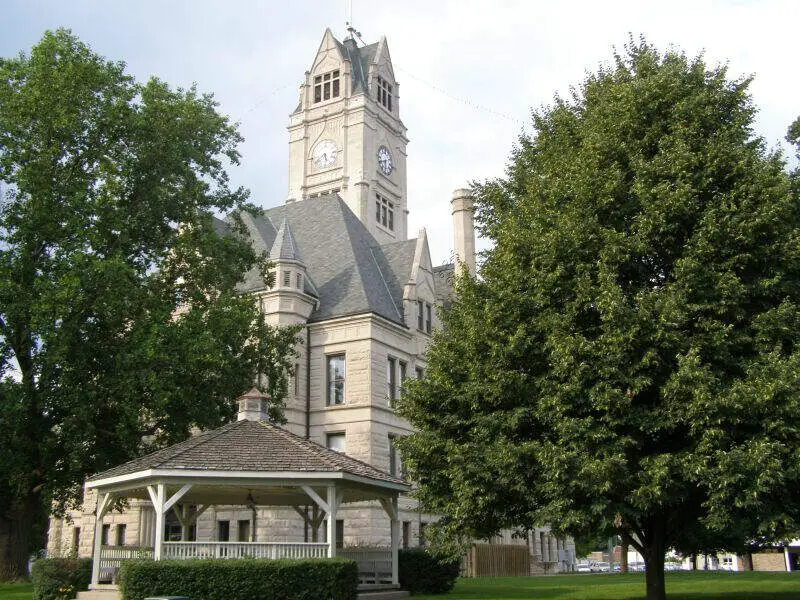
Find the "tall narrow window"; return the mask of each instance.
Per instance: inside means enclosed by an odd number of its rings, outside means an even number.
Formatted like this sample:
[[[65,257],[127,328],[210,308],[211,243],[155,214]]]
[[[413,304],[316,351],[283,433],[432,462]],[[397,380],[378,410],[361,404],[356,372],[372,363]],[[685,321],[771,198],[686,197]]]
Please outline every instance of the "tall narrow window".
[[[415,371],[416,379],[422,379],[424,375],[424,371],[422,367],[417,366],[416,368],[415,366]]]
[[[388,471],[390,475],[395,476],[397,475],[397,453],[395,445],[395,436],[389,434],[388,438],[389,450],[389,467]]]
[[[290,286],[291,278],[291,272],[287,270],[286,269],[283,273],[283,284],[286,288]]]
[[[419,547],[425,547],[427,544],[425,533],[426,533],[427,522],[421,521],[419,524]]]
[[[376,221],[391,231],[394,231],[394,203],[388,199],[376,193]]]
[[[295,363],[294,375],[293,380],[294,394],[297,398],[299,394],[299,381],[300,363]]]
[[[341,549],[344,545],[344,520],[337,519],[335,523],[335,531],[334,535],[336,548]],[[327,526],[328,520],[324,519],[322,527],[323,531],[323,542],[326,543],[328,542],[327,533]]]
[[[120,546],[124,546],[126,542],[126,524],[118,524],[116,528],[116,536],[115,545]]]
[[[426,319],[425,328],[426,332],[430,334],[432,329],[432,308],[430,304],[426,304]]]
[[[239,520],[238,523],[237,540],[240,542],[247,542],[251,541],[251,523],[249,519],[247,520]]]
[[[340,93],[340,70],[334,70],[334,71],[320,75],[314,77],[314,103],[316,103],[333,98],[339,97]]]
[[[335,540],[336,548],[339,549],[343,548],[344,544],[344,520],[336,520],[335,527]]]
[[[303,286],[303,277],[302,273],[297,273],[296,276],[296,288],[302,290]]]
[[[101,539],[101,545],[105,546],[109,545],[110,524],[103,524],[102,528]]]
[[[396,359],[389,357],[387,360],[387,371],[386,375],[387,385],[387,395],[390,407],[396,397]]]
[[[411,523],[410,521],[402,521],[402,548],[408,548],[409,546],[410,535]]]
[[[217,522],[217,541],[225,542],[229,541],[230,533],[230,521],[226,520],[221,520]]]
[[[403,361],[399,361],[399,377],[400,387],[401,391],[407,376],[407,363]]]
[[[327,356],[327,405],[339,405],[344,403],[345,391],[345,354]]]
[[[424,324],[424,304],[422,300],[417,300],[418,314],[417,316],[418,320],[417,328],[420,330],[423,330]]]
[[[392,111],[393,86],[379,75],[377,78],[376,94],[376,98],[379,103],[390,112]]]
[[[71,548],[71,552],[77,556],[80,546],[80,542],[81,528],[76,526],[73,530],[73,535]]]

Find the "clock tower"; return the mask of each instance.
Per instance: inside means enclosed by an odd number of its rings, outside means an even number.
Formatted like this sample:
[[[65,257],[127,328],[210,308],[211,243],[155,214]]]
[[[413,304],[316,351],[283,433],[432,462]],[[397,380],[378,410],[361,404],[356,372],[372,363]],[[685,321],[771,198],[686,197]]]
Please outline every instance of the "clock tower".
[[[407,240],[406,129],[399,117],[399,86],[395,77],[385,37],[370,45],[359,46],[353,34],[340,43],[327,28],[312,65],[300,87],[299,105],[289,118],[289,183],[288,202],[309,201],[326,193],[337,193],[380,243]]]

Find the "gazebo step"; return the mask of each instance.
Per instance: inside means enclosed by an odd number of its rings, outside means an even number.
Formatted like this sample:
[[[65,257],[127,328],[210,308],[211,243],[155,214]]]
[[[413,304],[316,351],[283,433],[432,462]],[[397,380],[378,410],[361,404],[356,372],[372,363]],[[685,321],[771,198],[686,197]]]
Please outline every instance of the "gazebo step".
[[[77,595],[77,600],[120,600],[119,590],[98,590],[80,591]]]
[[[409,592],[395,589],[387,589],[383,590],[372,590],[359,592],[357,596],[358,600],[397,600],[409,597],[410,593]]]

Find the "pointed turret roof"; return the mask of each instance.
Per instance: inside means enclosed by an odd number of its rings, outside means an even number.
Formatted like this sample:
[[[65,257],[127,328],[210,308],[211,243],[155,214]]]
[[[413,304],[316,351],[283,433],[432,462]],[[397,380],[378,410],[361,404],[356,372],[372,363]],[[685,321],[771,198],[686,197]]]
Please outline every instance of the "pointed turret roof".
[[[269,254],[270,259],[276,261],[284,261],[288,260],[298,262],[302,262],[301,258],[290,227],[287,219],[285,216],[278,230]]]

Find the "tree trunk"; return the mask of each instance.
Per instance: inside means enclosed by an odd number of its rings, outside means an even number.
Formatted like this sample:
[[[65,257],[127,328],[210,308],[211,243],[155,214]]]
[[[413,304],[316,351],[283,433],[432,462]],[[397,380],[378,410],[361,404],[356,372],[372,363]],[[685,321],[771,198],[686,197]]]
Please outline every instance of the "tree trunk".
[[[692,571],[696,571],[698,570],[697,565],[697,554],[695,553],[691,555],[691,569]]]
[[[665,528],[664,524],[656,522],[653,526],[647,537],[646,552],[644,555],[645,566],[646,596],[646,600],[666,600],[664,572],[665,553],[666,551]]]
[[[620,560],[620,573],[628,573],[628,558],[629,544],[623,540],[621,541]]]
[[[26,578],[28,574],[28,564],[30,548],[33,534],[35,510],[32,503],[14,504],[10,510],[0,516],[0,581],[13,581]]]

